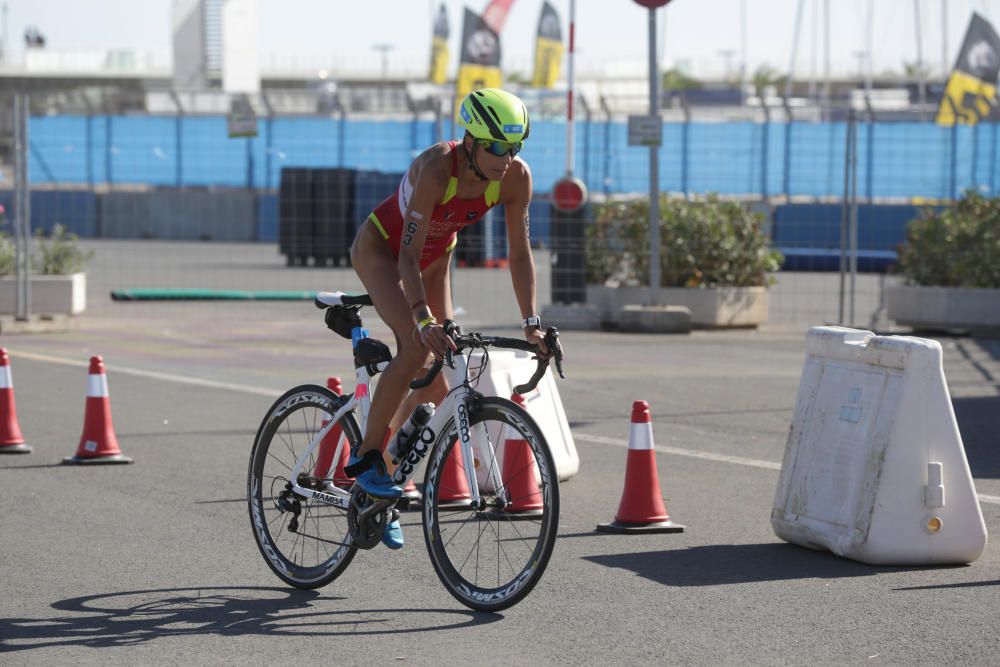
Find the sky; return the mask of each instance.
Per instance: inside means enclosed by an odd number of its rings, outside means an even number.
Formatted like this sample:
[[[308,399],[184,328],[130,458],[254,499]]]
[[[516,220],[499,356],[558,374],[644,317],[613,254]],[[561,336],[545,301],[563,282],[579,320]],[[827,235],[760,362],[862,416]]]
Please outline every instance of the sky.
[[[433,17],[442,0],[259,0],[259,58],[261,71],[326,69],[331,77],[381,74],[382,56],[375,45],[391,45],[384,58],[389,77],[420,77],[426,75]],[[823,5],[829,4],[830,66],[833,75],[856,74],[863,70],[869,42],[869,7],[874,72],[902,71],[904,62],[917,62],[917,14],[918,10],[923,60],[934,74],[951,67],[972,13],[977,11],[1000,29],[1000,0],[801,0],[804,7],[793,70],[798,78],[821,77],[824,70]],[[785,74],[791,67],[798,0],[674,0],[657,14],[657,50],[661,68],[678,66],[700,78],[715,78],[726,72],[736,77],[744,53],[749,72],[765,64]],[[35,25],[47,39],[47,48],[55,51],[115,49],[135,49],[141,62],[163,70],[171,69],[172,0],[0,0],[7,9],[8,62],[21,63],[24,29]],[[576,73],[581,77],[646,76],[648,56],[648,11],[631,0],[576,0]],[[515,0],[501,36],[504,71],[531,74],[536,28],[543,0]],[[464,6],[480,12],[489,0],[444,0],[450,20],[451,77],[455,72]],[[571,0],[550,0],[561,16],[566,38]],[[746,42],[740,37],[746,25]]]

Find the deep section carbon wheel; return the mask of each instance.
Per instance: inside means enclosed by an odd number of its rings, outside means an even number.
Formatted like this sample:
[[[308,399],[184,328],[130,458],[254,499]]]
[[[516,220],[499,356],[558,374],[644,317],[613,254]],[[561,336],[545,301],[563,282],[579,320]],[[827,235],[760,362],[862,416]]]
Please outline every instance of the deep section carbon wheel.
[[[357,550],[349,535],[345,495],[344,508],[293,493],[291,475],[296,462],[339,406],[342,399],[322,386],[302,385],[286,392],[270,408],[257,433],[250,460],[247,493],[253,535],[264,559],[277,576],[294,587],[308,589],[321,587],[336,579],[349,565]],[[329,478],[334,473],[317,470],[318,448],[310,456],[297,481],[299,486],[324,492],[328,496],[338,495]],[[346,446],[356,449],[362,439],[353,414],[348,413],[341,418],[338,425]]]
[[[510,607],[524,598],[540,580],[551,555],[557,534],[559,507],[558,478],[553,459],[540,429],[525,410],[507,399],[490,397],[478,400],[470,416],[456,427],[453,417],[438,435],[427,465],[424,493],[423,518],[426,544],[435,569],[443,584],[455,598],[472,609],[495,612]],[[476,450],[472,480],[466,472],[457,435],[468,428]],[[470,484],[477,484],[482,501],[474,507],[469,498]]]

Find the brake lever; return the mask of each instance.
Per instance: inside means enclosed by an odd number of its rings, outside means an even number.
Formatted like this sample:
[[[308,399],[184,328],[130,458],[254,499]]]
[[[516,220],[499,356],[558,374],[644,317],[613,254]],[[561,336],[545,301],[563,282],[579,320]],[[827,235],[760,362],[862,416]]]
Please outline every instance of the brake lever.
[[[454,338],[461,333],[458,325],[452,320],[446,319],[443,324],[444,331],[448,337],[454,341]],[[455,369],[455,367],[452,350],[449,348],[446,352],[443,359],[450,369]]]
[[[559,340],[559,330],[555,327],[548,327],[544,338],[546,346],[552,351],[552,358],[555,362],[556,369],[561,379],[565,379],[562,367],[563,352]]]

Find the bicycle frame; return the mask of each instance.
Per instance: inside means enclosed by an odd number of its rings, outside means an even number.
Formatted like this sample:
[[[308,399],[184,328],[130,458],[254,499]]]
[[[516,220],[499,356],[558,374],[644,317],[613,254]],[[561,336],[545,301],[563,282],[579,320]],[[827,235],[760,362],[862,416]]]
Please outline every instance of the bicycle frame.
[[[466,478],[470,482],[470,506],[480,502],[479,484],[473,482],[477,480],[475,464],[477,429],[471,428],[468,407],[469,398],[474,392],[468,385],[468,356],[463,352],[452,354],[453,367],[445,365],[442,372],[450,389],[421,433],[419,440],[398,467],[394,480],[401,486],[409,482],[445,426],[449,415],[453,417],[459,438]],[[357,410],[362,433],[366,430],[368,413],[371,404],[370,393],[371,373],[363,366],[356,369],[356,386],[354,394],[332,413],[328,423],[315,434],[308,447],[297,460],[289,478],[294,481],[293,492],[301,497],[311,497],[320,502],[346,509],[349,505],[351,492],[335,485],[323,491],[302,487],[298,481],[312,453],[317,450],[321,442],[345,414]],[[479,450],[488,457],[489,483],[501,489],[502,482],[492,446],[486,441]],[[352,343],[355,348],[361,339],[369,337],[366,329],[356,327],[352,332]],[[340,461],[347,437],[341,437],[331,460]],[[384,370],[388,362],[378,364],[378,371]]]

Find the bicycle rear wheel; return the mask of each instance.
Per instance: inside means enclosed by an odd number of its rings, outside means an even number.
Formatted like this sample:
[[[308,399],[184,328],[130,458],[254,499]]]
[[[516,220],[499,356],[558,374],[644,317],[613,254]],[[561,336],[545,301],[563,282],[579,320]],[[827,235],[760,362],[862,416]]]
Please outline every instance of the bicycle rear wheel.
[[[357,550],[350,537],[345,509],[291,493],[291,474],[296,462],[339,404],[339,398],[323,386],[303,385],[287,391],[270,408],[257,433],[250,460],[247,492],[252,530],[259,549],[268,565],[277,576],[294,587],[308,589],[321,587],[336,579],[350,563]],[[299,486],[322,490],[333,474],[333,469],[323,478],[314,477],[318,453],[318,448],[310,456],[298,480]],[[340,418],[339,425],[348,446],[354,450],[362,440],[354,415],[349,413]]]
[[[424,491],[423,520],[426,545],[437,574],[450,593],[463,604],[475,610],[495,612],[510,607],[524,598],[540,580],[550,558],[557,535],[559,507],[558,477],[552,457],[540,429],[526,411],[509,400],[497,397],[479,399],[470,417],[469,429],[477,429],[479,439],[489,443],[498,457],[483,456],[478,465],[488,467],[480,482],[469,480],[455,460],[449,461],[455,450],[461,451],[453,418],[448,421],[437,438],[427,466]],[[483,504],[478,508],[471,507],[463,485],[478,484]],[[493,466],[500,457],[506,459],[498,472]],[[494,485],[499,471],[502,484]]]

